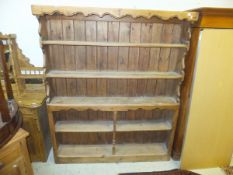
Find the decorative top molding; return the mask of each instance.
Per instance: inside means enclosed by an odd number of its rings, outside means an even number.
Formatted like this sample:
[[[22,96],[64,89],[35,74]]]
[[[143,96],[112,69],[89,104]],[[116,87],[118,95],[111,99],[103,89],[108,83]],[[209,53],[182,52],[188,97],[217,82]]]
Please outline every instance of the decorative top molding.
[[[150,10],[130,9],[103,8],[87,7],[81,7],[61,6],[41,6],[33,5],[31,6],[32,10],[32,14],[38,16],[48,15],[52,15],[56,13],[67,16],[70,16],[78,14],[82,14],[85,16],[94,15],[98,15],[99,17],[103,17],[103,16],[108,14],[113,16],[115,18],[121,18],[128,15],[134,18],[143,17],[149,19],[154,16],[155,16],[163,20],[168,20],[173,18],[177,18],[180,20],[187,20],[192,22],[198,20],[198,14],[197,12],[193,12],[173,11],[160,11]]]
[[[197,9],[193,9],[188,11],[194,11],[199,13],[199,19],[197,23],[195,23],[195,27],[206,28],[219,28],[232,29],[233,27],[233,8],[201,8]]]

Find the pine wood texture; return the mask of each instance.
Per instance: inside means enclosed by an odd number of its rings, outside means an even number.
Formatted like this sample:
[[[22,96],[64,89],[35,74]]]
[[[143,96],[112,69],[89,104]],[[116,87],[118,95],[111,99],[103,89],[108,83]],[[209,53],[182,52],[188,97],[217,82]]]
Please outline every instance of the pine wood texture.
[[[192,36],[191,40],[190,49],[189,53],[187,55],[185,72],[186,76],[184,78],[183,85],[182,83],[181,90],[181,102],[180,100],[181,105],[178,118],[177,127],[174,140],[173,152],[172,155],[174,159],[179,160],[181,155],[183,143],[185,132],[188,114],[190,102],[191,98],[190,97],[194,73],[195,64],[199,38],[200,30],[199,28],[194,28],[192,32]]]
[[[49,121],[56,163],[133,161],[168,160],[171,152],[178,111],[180,104],[180,85],[184,77],[184,59],[188,49],[191,35],[190,28],[191,23],[197,20],[198,13],[182,12],[163,12],[143,10],[86,8],[32,6],[33,14],[39,17],[42,48],[45,56],[47,92],[49,98],[48,109]]]
[[[37,103],[33,104],[28,102],[33,100],[32,99],[31,97],[25,97],[21,104],[20,105],[20,111],[23,117],[23,123],[22,127],[30,133],[29,137],[27,139],[27,144],[30,155],[31,162],[32,161],[47,161],[48,156],[51,148],[50,134],[49,130],[47,114],[45,96],[42,97],[44,98],[37,99]],[[36,93],[34,97],[38,98],[38,94],[37,96]],[[27,94],[29,96],[34,94]]]
[[[15,135],[5,146],[0,149],[0,164],[1,162],[0,174],[9,175],[33,175],[33,172],[29,157],[29,156],[26,144],[26,138],[29,134],[25,131],[23,129],[19,129],[19,130]]]
[[[167,20],[171,18],[178,18],[179,20],[183,20],[185,19],[191,21],[196,21],[198,18],[198,13],[194,12],[190,12],[170,11],[165,11],[145,10],[125,9],[102,8],[86,7],[78,7],[60,6],[62,7],[56,6],[44,6],[32,5],[32,14],[37,16],[52,15],[56,13],[58,13],[67,16],[72,16],[81,13],[85,16],[92,15],[96,15],[100,17],[101,17],[107,14],[111,14],[112,15],[116,18],[120,18],[129,15],[133,17],[133,18],[142,17],[150,19],[152,16],[156,16],[164,20]]]
[[[48,40],[46,41],[45,41],[40,42],[44,45],[65,45],[82,46],[100,46],[105,47],[103,46],[112,47],[153,47],[161,47],[181,48],[185,48],[189,47],[185,44],[173,44],[155,43],[130,43],[118,42],[120,43],[114,42],[89,42],[71,41],[60,41]]]
[[[157,109],[155,108],[164,109],[169,109],[169,108],[173,109],[178,107],[179,105],[176,101],[176,99],[169,97],[54,97],[48,105],[49,108],[54,111],[59,110],[67,110],[72,109],[83,110],[92,109],[90,110],[111,111],[123,111],[141,109]]]
[[[11,83],[9,77],[7,65],[7,60],[5,56],[5,44],[4,46],[2,42],[0,45],[0,63],[1,70],[3,70],[4,81],[0,79],[0,129],[0,148],[4,146],[14,135],[18,130],[22,122],[21,116],[19,114],[18,110],[18,106],[16,105],[13,107],[12,103],[14,103],[14,99],[12,89]],[[5,88],[5,95],[4,93],[2,85],[3,83],[4,82]]]
[[[26,84],[25,79],[30,79],[36,78],[40,79],[44,77],[44,69],[39,67],[35,67],[30,63],[28,58],[24,55],[22,51],[18,46],[16,42],[16,36],[12,34],[7,35],[0,35],[0,40],[6,40],[5,49],[9,49],[9,60],[6,67],[10,70],[10,66],[14,70],[8,72],[8,74],[14,83],[11,84],[16,102],[19,106],[19,112],[23,119],[23,123],[22,127],[30,133],[30,136],[26,139],[31,161],[46,161],[51,147],[50,135],[48,129],[49,128],[48,124],[46,108],[45,102],[46,98],[44,83],[38,84]],[[7,133],[7,130],[13,130],[9,127],[5,127],[6,129],[0,131],[3,133]],[[6,86],[3,87],[4,91],[6,92]],[[13,120],[14,124],[18,119],[17,120]],[[21,118],[20,120],[20,126],[21,124]],[[39,75],[38,70],[40,73]]]
[[[130,71],[126,72],[126,71],[119,72],[115,71],[100,71],[102,72],[96,71],[63,71],[51,70],[53,71],[49,71],[46,75],[47,78],[100,78],[119,79],[124,79],[122,78],[129,79],[182,79],[183,77],[184,76],[175,72],[144,72],[140,71],[136,72]]]
[[[77,162],[75,161],[88,162],[97,162],[95,161],[102,162],[135,162],[142,161],[163,160],[167,160],[168,157],[166,147],[164,144],[156,143],[151,143],[149,144],[124,144],[116,145],[116,149],[115,154],[112,154],[112,146],[110,145],[84,145],[80,146],[74,145],[65,145],[59,146],[58,157],[59,160],[60,158],[60,163],[73,162],[71,161]]]

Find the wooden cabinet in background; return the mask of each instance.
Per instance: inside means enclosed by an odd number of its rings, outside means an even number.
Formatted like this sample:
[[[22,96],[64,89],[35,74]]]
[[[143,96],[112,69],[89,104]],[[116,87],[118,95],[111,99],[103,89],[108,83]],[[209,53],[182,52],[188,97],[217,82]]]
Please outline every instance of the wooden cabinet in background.
[[[232,91],[233,87],[233,56],[232,52],[233,40],[233,9],[220,9],[208,8],[206,9],[199,9],[200,15],[201,17],[199,23],[195,28],[201,31],[200,34],[201,37],[197,36],[198,48],[194,77],[195,77],[192,89],[190,108],[188,112],[188,117],[184,143],[181,159],[181,168],[186,169],[196,169],[214,167],[220,167],[229,166],[232,157],[233,149],[233,95]],[[182,118],[184,123],[186,118]],[[193,59],[190,56],[189,59]]]
[[[0,35],[0,40],[7,40],[6,45],[6,51],[9,51],[8,58],[9,61],[7,63],[11,80],[12,84],[13,93],[16,101],[19,105],[19,110],[22,116],[23,120],[23,128],[30,133],[27,139],[27,144],[31,160],[32,161],[46,161],[51,147],[50,135],[49,131],[47,113],[45,102],[46,101],[45,88],[43,81],[44,75],[44,71],[43,67],[36,67],[29,63],[29,59],[24,55],[22,51],[18,46],[16,42],[16,36],[12,34],[7,35]],[[34,84],[28,84],[32,82]]]
[[[51,143],[49,130],[47,114],[46,105],[46,98],[44,93],[25,93],[25,94],[18,98],[17,100],[19,104],[19,109],[22,115],[23,119],[23,128],[30,133],[29,137],[27,139],[27,144],[30,155],[31,161],[46,161],[51,147]]]
[[[5,145],[0,150],[0,175],[33,175],[33,172],[29,157],[29,156],[26,143],[26,138],[28,135],[28,133],[22,129],[19,129],[19,130],[13,138]]]

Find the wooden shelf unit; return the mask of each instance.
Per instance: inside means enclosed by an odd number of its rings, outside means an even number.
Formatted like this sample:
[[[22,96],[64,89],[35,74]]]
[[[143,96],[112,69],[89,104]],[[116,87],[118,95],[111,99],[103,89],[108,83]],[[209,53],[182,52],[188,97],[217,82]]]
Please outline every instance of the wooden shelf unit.
[[[39,16],[41,41],[42,48],[45,55],[47,94],[49,98],[48,107],[48,114],[53,145],[55,161],[59,163],[97,162],[140,161],[166,160],[170,158],[174,134],[180,103],[180,86],[184,77],[184,59],[189,48],[190,32],[191,23],[197,20],[198,14],[193,12],[169,12],[136,10],[64,7],[32,6],[33,15]]]

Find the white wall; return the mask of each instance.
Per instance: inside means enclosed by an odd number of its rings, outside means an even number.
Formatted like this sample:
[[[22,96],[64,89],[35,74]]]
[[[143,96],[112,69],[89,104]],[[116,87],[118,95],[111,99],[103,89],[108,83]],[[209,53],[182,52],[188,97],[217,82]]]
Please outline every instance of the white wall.
[[[38,24],[36,17],[32,15],[31,10],[31,4],[49,5],[84,6],[105,7],[128,8],[146,9],[169,10],[184,10],[201,7],[220,7],[233,8],[233,0],[183,0],[143,0],[139,1],[135,0],[97,0],[67,0],[69,1],[61,0],[11,0],[0,0],[0,31],[4,34],[15,33],[17,36],[17,41],[20,47],[25,55],[30,58],[32,64],[39,66],[43,66],[43,58],[41,49],[39,45]]]

